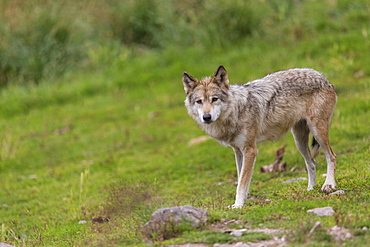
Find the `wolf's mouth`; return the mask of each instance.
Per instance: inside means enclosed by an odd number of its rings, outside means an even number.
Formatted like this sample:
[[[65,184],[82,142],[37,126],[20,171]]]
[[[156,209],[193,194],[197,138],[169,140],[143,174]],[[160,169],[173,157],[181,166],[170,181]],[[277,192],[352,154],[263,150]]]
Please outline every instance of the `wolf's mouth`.
[[[211,121],[203,121],[203,123],[208,124],[210,124],[214,122],[215,121],[209,120]]]

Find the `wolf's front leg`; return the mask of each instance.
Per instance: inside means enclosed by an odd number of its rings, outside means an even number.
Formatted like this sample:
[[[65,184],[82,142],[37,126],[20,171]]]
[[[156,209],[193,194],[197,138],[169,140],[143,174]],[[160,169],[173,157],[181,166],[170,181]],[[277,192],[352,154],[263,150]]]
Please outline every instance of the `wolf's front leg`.
[[[255,160],[257,153],[257,149],[254,144],[254,146],[250,146],[246,147],[243,151],[243,163],[239,176],[238,180],[238,184],[236,194],[236,198],[235,203],[232,208],[239,208],[243,206],[247,197],[248,191],[249,186],[251,181]]]
[[[233,147],[233,152],[234,150],[236,164],[237,172],[237,178],[239,179],[241,171],[243,164],[243,154],[242,150],[241,150],[238,148],[237,147]]]

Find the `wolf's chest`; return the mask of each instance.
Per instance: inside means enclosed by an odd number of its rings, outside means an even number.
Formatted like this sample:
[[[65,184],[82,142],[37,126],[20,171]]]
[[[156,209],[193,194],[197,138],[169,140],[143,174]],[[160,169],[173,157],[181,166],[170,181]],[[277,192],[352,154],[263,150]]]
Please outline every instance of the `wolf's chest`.
[[[225,124],[220,124],[215,122],[215,123],[210,124],[201,126],[206,133],[215,139],[221,144],[227,146],[236,146],[240,147],[244,146],[245,142],[246,134],[244,130],[235,125]]]

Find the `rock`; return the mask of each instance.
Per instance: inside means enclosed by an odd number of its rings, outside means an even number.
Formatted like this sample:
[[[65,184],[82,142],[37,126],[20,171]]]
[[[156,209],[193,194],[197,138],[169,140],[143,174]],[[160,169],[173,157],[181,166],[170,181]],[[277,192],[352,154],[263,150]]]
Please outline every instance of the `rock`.
[[[16,247],[14,246],[3,243],[0,243],[0,247]]]
[[[208,244],[196,243],[197,244],[190,243],[186,243],[184,244],[168,245],[165,247],[209,247],[209,245]]]
[[[283,182],[283,183],[287,183],[296,182],[302,180],[307,180],[307,178],[303,177],[297,177],[299,178],[290,179]]]
[[[261,242],[247,242],[249,243],[238,242],[230,244],[221,244],[217,243],[212,246],[215,247],[279,247],[288,246],[287,242],[286,244],[285,236],[281,237],[283,238],[274,237],[273,239],[260,241]]]
[[[334,239],[335,241],[340,242],[353,237],[352,233],[347,229],[342,227],[334,226],[328,232]]]
[[[315,214],[319,216],[332,216],[335,212],[332,207],[323,207],[321,208],[317,208],[308,210],[307,213]]]
[[[240,242],[236,242],[238,243],[228,244],[221,244],[217,243],[212,246],[214,247],[249,247],[250,245],[246,243]]]
[[[225,229],[227,230],[217,229],[220,230],[226,233],[230,233],[230,235],[238,235],[237,231],[243,234],[244,232],[249,233],[254,233],[258,232],[263,233],[267,235],[278,235],[282,233],[284,233],[287,231],[280,229],[279,229],[261,228],[255,228],[251,229]]]
[[[232,230],[230,234],[230,235],[238,237],[241,237],[243,235],[243,231],[239,230]]]
[[[344,194],[346,192],[343,190],[339,190],[334,192],[333,192],[328,195]]]
[[[200,228],[205,224],[207,220],[208,212],[202,209],[193,207],[193,206],[186,205],[186,206],[175,207],[158,209],[151,215],[151,219],[144,225],[142,233],[144,241],[148,242],[155,241],[160,241],[174,237],[183,231],[190,228]]]

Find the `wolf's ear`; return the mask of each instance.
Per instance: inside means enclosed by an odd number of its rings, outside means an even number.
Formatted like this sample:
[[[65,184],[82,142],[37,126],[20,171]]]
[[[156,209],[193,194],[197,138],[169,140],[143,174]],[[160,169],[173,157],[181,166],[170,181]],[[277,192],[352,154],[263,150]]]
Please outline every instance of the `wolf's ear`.
[[[221,87],[224,86],[227,90],[229,87],[229,82],[227,72],[223,65],[220,65],[214,75],[214,79],[217,84]]]
[[[184,72],[182,77],[182,81],[184,86],[184,91],[185,89],[186,94],[189,94],[194,88],[198,82],[197,79],[194,78],[188,74],[189,73]]]

